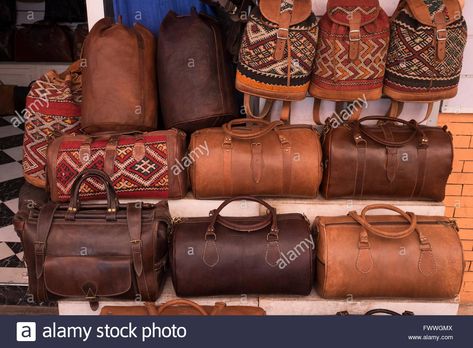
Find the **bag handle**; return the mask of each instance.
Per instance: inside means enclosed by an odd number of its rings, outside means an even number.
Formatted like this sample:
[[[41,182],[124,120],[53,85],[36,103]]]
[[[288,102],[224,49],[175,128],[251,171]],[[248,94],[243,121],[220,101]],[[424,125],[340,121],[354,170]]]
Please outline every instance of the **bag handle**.
[[[189,306],[193,308],[197,311],[198,311],[200,315],[207,316],[208,316],[208,314],[202,306],[193,301],[188,300],[184,299],[175,299],[167,302],[161,305],[156,309],[156,307],[154,304],[150,303],[145,304],[151,315],[162,315],[163,311],[168,308],[178,306]]]
[[[231,121],[227,123],[222,126],[224,132],[228,135],[233,138],[242,139],[253,139],[261,137],[267,134],[275,129],[280,126],[284,124],[282,121],[278,121],[270,122],[264,120],[258,119],[252,119],[246,118],[244,119],[236,119]],[[242,130],[233,129],[234,127],[240,125],[245,125],[251,124],[261,126],[261,129],[257,130],[248,129]]]
[[[362,210],[361,215],[358,215],[356,211],[352,211],[348,214],[367,230],[372,233],[378,236],[383,238],[394,239],[401,239],[406,237],[413,233],[417,226],[417,219],[415,214],[403,211],[395,206],[386,204],[374,204],[366,207]],[[386,231],[375,227],[369,223],[366,217],[367,212],[372,210],[376,210],[378,209],[384,209],[396,212],[409,222],[409,227],[406,229],[398,232]]]
[[[116,220],[116,214],[119,204],[117,196],[112,182],[110,178],[107,174],[102,171],[95,169],[88,169],[79,174],[72,186],[71,193],[71,199],[66,216],[66,220],[75,220],[75,215],[80,208],[80,187],[87,179],[91,178],[95,178],[100,180],[104,185],[106,190],[107,200],[107,221],[112,221]]]
[[[413,316],[414,314],[413,312],[409,311],[405,311],[401,314],[397,312],[387,309],[372,309],[365,313],[365,315],[366,315],[385,314],[393,316]]]

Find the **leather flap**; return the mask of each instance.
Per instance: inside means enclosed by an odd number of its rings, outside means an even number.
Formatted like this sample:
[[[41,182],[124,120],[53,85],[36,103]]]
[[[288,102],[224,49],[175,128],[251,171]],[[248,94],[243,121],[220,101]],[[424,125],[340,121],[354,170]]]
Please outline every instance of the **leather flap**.
[[[125,256],[101,257],[79,256],[47,256],[45,260],[44,273],[44,280],[46,288],[51,293],[63,297],[71,297],[88,298],[117,296],[128,292],[131,288],[132,282],[131,259]]]
[[[338,24],[348,26],[354,13],[358,13],[361,17],[361,27],[374,21],[378,18],[381,8],[378,0],[366,0],[361,2],[354,0],[349,1],[343,0],[329,0],[327,4],[327,14],[332,21]]]
[[[423,0],[406,0],[409,8],[413,16],[421,23],[428,26],[436,27],[434,20],[434,15],[431,14],[428,7]],[[448,25],[456,21],[461,18],[462,14],[462,9],[458,0],[442,0],[446,8],[445,10],[446,16],[446,24]]]
[[[298,24],[304,21],[311,15],[312,11],[312,5],[311,0],[292,0],[294,4],[290,25]],[[279,19],[281,7],[281,2],[285,0],[260,0],[259,4],[259,8],[263,16],[268,20],[274,23],[279,23]]]

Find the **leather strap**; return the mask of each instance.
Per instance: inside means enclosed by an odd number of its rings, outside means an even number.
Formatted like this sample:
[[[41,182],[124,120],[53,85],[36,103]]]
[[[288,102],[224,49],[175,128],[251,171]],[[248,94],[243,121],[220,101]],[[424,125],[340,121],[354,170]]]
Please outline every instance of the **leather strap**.
[[[159,306],[156,315],[162,315],[162,314],[166,308],[177,306],[189,306],[195,309],[200,315],[207,316],[208,314],[203,307],[198,304],[195,302],[189,300],[183,299],[174,299],[176,300],[171,300]]]
[[[280,143],[283,159],[283,170],[282,174],[283,182],[282,191],[282,195],[287,195],[290,191],[291,186],[292,182],[292,147],[290,143],[284,135],[280,132],[276,130],[277,135]]]
[[[232,140],[229,135],[225,135],[224,139],[223,148],[223,177],[224,191],[228,196],[232,196],[233,192],[232,177]]]
[[[425,116],[419,123],[423,123],[427,121],[429,119],[431,115],[433,110],[434,102],[430,102],[426,105],[428,106],[427,109]]]
[[[38,302],[44,302],[48,301],[47,291],[44,279],[44,265],[47,247],[47,241],[51,228],[55,213],[59,206],[59,204],[49,202],[43,206],[39,213],[35,240],[34,245],[36,280],[36,285],[37,289],[36,296]]]
[[[411,198],[419,198],[422,193],[424,187],[426,174],[427,158],[427,153],[428,147],[427,146],[423,147],[417,147],[417,167],[418,169],[414,189],[412,193]]]
[[[316,125],[322,125],[322,123],[320,117],[321,100],[317,98],[312,98],[314,99],[313,108],[313,120]]]
[[[275,60],[280,60],[284,58],[284,51],[286,47],[286,43],[289,47],[290,43],[289,38],[289,29],[292,17],[293,11],[293,6],[291,2],[285,2],[284,0],[280,0],[281,5],[279,17],[278,22],[277,39],[275,48],[274,55]],[[282,7],[286,5],[291,5],[286,8]]]
[[[354,131],[354,140],[356,145],[357,151],[357,158],[355,171],[356,175],[355,178],[355,182],[353,196],[362,198],[364,189],[364,185],[366,168],[366,161],[367,143],[358,132]]]
[[[264,166],[264,162],[262,152],[263,154],[263,148],[262,143],[256,142],[252,143],[251,144],[251,167],[253,180],[256,184],[260,183],[262,176]]]
[[[104,163],[104,172],[111,178],[114,173],[114,164],[117,151],[118,137],[116,136],[111,136],[105,148]]]
[[[402,112],[403,110],[404,104],[405,103],[394,100],[391,100],[391,102],[390,106],[386,115],[386,117],[394,118],[398,118]]]
[[[265,135],[276,129],[283,124],[281,121],[268,122],[263,120],[253,119],[235,119],[223,125],[222,128],[225,134],[232,138],[243,139],[249,140],[250,139],[256,139]],[[234,129],[233,126],[244,125],[250,125],[248,124],[258,125],[258,128],[254,128]]]
[[[392,183],[395,179],[399,164],[398,159],[398,148],[396,147],[386,147],[386,176],[389,183]]]
[[[144,269],[144,265],[142,251],[142,242],[141,238],[142,228],[142,207],[141,203],[135,203],[137,202],[127,204],[127,218],[128,228],[130,236],[131,254],[133,262],[133,265],[137,280],[138,289],[142,297],[150,301],[151,297],[147,284]]]
[[[435,39],[437,51],[437,58],[439,62],[445,61],[446,53],[447,31],[447,23],[445,13],[442,11],[438,11],[434,17],[434,21],[436,26],[435,31]]]
[[[351,61],[356,61],[359,57],[360,49],[361,33],[360,28],[361,30],[361,16],[360,12],[356,11],[351,14],[349,21],[349,26],[350,30],[349,35],[349,56]]]
[[[281,113],[280,120],[284,122],[288,122],[290,121],[291,109],[291,101],[283,101],[283,103]]]
[[[265,103],[261,112],[257,114],[253,113],[253,111],[251,105],[251,98],[252,96],[246,93],[244,95],[244,106],[246,114],[248,117],[258,119],[265,119],[270,113],[272,109],[273,103],[274,105],[274,100],[268,99],[265,100]]]

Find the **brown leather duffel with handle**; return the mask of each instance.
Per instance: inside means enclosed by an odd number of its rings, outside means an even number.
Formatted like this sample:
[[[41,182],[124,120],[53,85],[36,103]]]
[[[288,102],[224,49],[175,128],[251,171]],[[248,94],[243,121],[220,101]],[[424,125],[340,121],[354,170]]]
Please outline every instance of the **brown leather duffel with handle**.
[[[453,156],[452,136],[446,127],[431,127],[419,125],[413,120],[409,122],[404,120],[373,116],[364,118],[326,131],[323,141],[324,161],[325,169],[321,189],[323,196],[327,199],[345,198],[350,199],[372,199],[425,200],[440,201],[444,199],[447,180],[452,170]],[[364,125],[365,121],[382,121],[377,125]]]
[[[325,298],[364,297],[436,298],[453,298],[459,294],[462,283],[464,266],[462,246],[455,221],[446,217],[432,216],[417,216],[390,205],[379,204],[367,206],[360,214],[354,211],[343,217],[317,217],[314,227],[318,230],[316,271],[317,275],[316,288],[319,294]],[[385,215],[367,216],[368,210],[385,209],[393,211],[400,215]]]
[[[322,177],[321,154],[321,147],[318,134],[311,126],[295,125],[285,125],[280,121],[270,123],[262,120],[252,119],[236,119],[219,128],[211,128],[198,131],[192,134],[189,150],[189,156],[195,160],[190,169],[190,173],[193,191],[196,198],[224,198],[240,195],[291,197],[315,197]]]
[[[176,293],[180,296],[205,296],[239,294],[287,294],[308,295],[313,287],[314,240],[307,220],[302,214],[277,214],[275,209],[264,201],[248,196],[240,196],[225,201],[207,217],[197,218],[185,218],[174,224],[172,245],[171,262],[173,283]],[[244,200],[258,202],[268,209],[268,214],[264,216],[248,217],[224,217],[220,215],[222,209],[230,203],[239,200]]]
[[[98,132],[146,131],[155,130],[157,126],[157,93],[156,70],[156,44],[153,34],[143,26],[138,23],[131,29],[119,23],[115,24],[111,18],[104,18],[97,22],[92,29],[86,39],[83,48],[83,56],[85,60],[83,66],[83,96],[81,125],[86,133],[93,134]]]
[[[23,215],[16,215],[14,222],[16,231],[21,237],[28,269],[29,291],[37,302],[45,302],[49,300],[68,297],[81,298],[90,301],[93,308],[97,308],[97,299],[104,297],[117,297],[150,301],[156,300],[160,294],[167,258],[168,234],[171,224],[167,203],[146,204],[138,202],[120,205],[109,177],[103,172],[94,169],[83,172],[77,179],[73,187],[71,201],[68,206],[49,202],[39,209],[33,208],[26,220]],[[92,177],[102,180],[107,192],[107,204],[82,205],[79,200],[79,190],[82,183]]]
[[[158,306],[153,303],[145,303],[144,306],[104,306],[101,311],[100,315],[134,316],[263,316],[267,314],[262,308],[249,306],[228,306],[223,302],[216,302],[214,306],[203,306],[193,301],[182,299],[175,299]]]

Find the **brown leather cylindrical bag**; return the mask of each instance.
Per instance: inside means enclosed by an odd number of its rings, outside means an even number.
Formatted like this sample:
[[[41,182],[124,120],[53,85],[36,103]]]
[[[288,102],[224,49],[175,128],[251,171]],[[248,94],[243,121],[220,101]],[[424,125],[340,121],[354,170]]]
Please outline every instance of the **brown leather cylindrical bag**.
[[[313,287],[314,240],[307,220],[302,214],[277,214],[275,209],[264,201],[248,196],[240,196],[225,201],[207,217],[197,218],[184,218],[174,224],[171,257],[172,276],[174,288],[178,296],[205,296],[239,294],[285,294],[308,295]],[[224,217],[220,215],[221,210],[230,203],[239,200],[257,201],[268,209],[268,214],[264,216],[248,217]]]
[[[105,297],[115,297],[131,299],[139,298],[145,301],[156,301],[161,291],[168,252],[168,232],[172,226],[167,203],[147,204],[136,202],[125,205],[119,204],[111,181],[105,173],[97,170],[89,170],[82,173],[75,182],[70,203],[65,205],[50,202],[39,208],[32,208],[26,220],[23,214],[16,214],[14,222],[15,229],[21,238],[28,270],[29,290],[36,302],[44,302],[60,298],[76,298],[88,300],[93,308],[97,308],[99,299]],[[107,204],[88,204],[79,202],[79,191],[81,184],[90,178],[100,179],[107,190]]]
[[[141,24],[135,24],[133,28],[129,28],[119,23],[115,24],[111,18],[104,18],[96,23],[85,40],[83,48],[83,57],[85,61],[83,72],[83,96],[81,124],[85,132],[90,134],[100,132],[123,131],[144,131],[155,130],[157,126],[157,93],[156,70],[156,44],[153,34]]]
[[[367,206],[360,214],[354,211],[347,216],[337,217],[317,217],[314,227],[317,231],[316,289],[323,298],[364,297],[429,298],[453,298],[459,294],[461,288],[464,268],[463,250],[455,221],[446,217],[432,216],[417,216],[390,205],[379,204]],[[385,209],[393,211],[399,215],[367,215],[368,212],[376,209]]]
[[[409,122],[404,120],[373,116],[364,118],[359,121],[354,121],[344,125],[326,130],[323,142],[324,160],[325,169],[324,176],[321,186],[321,192],[326,199],[336,199],[340,198],[355,199],[423,200],[440,201],[444,199],[447,180],[452,170],[453,156],[452,136],[446,127],[431,127],[419,125],[413,120]],[[376,125],[364,125],[368,121],[381,121]]]
[[[211,128],[198,131],[192,134],[188,155],[194,159],[190,171],[192,189],[196,198],[224,198],[240,195],[287,197],[315,197],[322,177],[321,152],[321,147],[318,134],[311,126],[297,125],[284,125],[280,120],[270,123],[262,120],[252,119],[240,119],[231,121],[220,128]]]
[[[157,60],[160,102],[163,123],[166,129],[174,127],[181,129],[189,133],[199,129],[221,125],[238,116],[238,109],[235,99],[234,77],[231,68],[230,58],[223,49],[223,40],[218,23],[213,19],[205,15],[199,15],[194,8],[189,16],[179,16],[171,10],[161,24],[158,40]]]
[[[216,302],[214,306],[203,306],[193,301],[182,299],[176,299],[157,306],[153,303],[146,303],[142,306],[104,306],[101,311],[100,315],[134,316],[263,316],[267,314],[262,308],[249,306],[228,306],[223,302]]]

